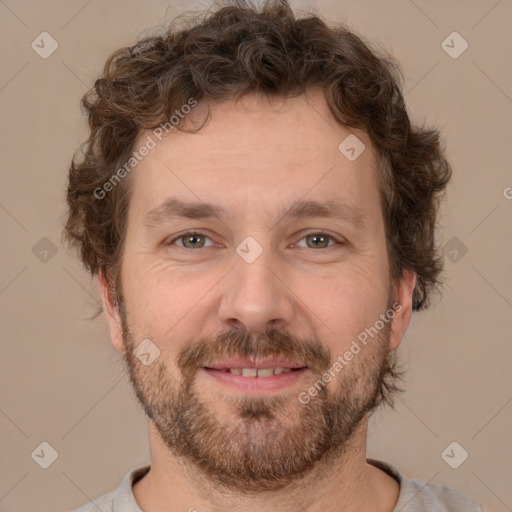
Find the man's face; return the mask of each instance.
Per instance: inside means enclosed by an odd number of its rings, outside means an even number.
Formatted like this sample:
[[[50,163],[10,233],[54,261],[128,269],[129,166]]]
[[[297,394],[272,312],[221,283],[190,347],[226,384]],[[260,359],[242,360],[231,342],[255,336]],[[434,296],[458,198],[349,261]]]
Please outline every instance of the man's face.
[[[109,318],[113,341],[118,351],[126,348],[125,361],[137,396],[169,451],[200,469],[203,475],[230,488],[248,490],[277,489],[310,470],[317,460],[342,453],[355,429],[362,424],[374,405],[386,371],[388,350],[397,346],[409,319],[400,317],[386,323],[349,361],[344,355],[364,330],[373,327],[398,297],[390,283],[375,153],[366,135],[352,130],[367,148],[352,162],[337,147],[351,133],[336,122],[318,89],[294,99],[266,102],[251,94],[237,104],[228,101],[214,106],[210,123],[196,134],[173,132],[150,151],[131,174],[133,190],[129,211],[120,285],[120,313]],[[171,216],[171,208],[155,210],[166,202],[213,204],[223,209],[214,216],[204,216],[194,207],[184,216]],[[284,214],[297,201],[339,205],[338,216],[318,215],[310,203],[298,216]],[[146,338],[161,351],[152,363],[146,366],[132,352]],[[282,374],[252,376],[250,368],[286,368]],[[345,361],[341,370],[332,371],[339,355]],[[328,383],[321,378],[330,368],[334,376]],[[307,392],[319,380],[318,393]],[[144,144],[149,131],[138,139]],[[235,374],[218,368],[235,368]],[[189,116],[200,115],[200,106]]]

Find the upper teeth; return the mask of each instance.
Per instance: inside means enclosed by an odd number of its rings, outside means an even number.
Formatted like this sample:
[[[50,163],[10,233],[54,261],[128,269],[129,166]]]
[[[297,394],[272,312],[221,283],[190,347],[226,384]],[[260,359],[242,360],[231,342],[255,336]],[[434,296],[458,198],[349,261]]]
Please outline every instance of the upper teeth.
[[[282,373],[290,372],[292,370],[289,368],[285,368],[277,367],[275,368],[258,369],[254,368],[242,368],[244,369],[233,368],[228,370],[226,369],[223,371],[230,371],[231,374],[241,375],[245,377],[266,377],[274,375],[278,375]]]

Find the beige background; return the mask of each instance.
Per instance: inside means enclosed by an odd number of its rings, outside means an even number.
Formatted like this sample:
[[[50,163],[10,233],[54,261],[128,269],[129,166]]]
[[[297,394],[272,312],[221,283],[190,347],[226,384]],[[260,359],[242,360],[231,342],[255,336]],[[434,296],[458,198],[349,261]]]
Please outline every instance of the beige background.
[[[91,280],[73,255],[59,244],[65,209],[66,172],[73,152],[87,135],[79,107],[80,96],[90,87],[111,51],[133,42],[184,9],[205,4],[161,1],[56,1],[0,0],[0,39],[3,58],[0,74],[1,152],[0,222],[1,232],[0,305],[1,325],[0,390],[0,511],[67,511],[117,487],[128,469],[149,462],[146,424],[122,369],[120,354],[112,348],[104,318],[87,321],[99,296],[97,283]],[[439,1],[318,0],[293,4],[300,8],[314,7],[331,22],[343,21],[359,33],[377,41],[395,55],[404,68],[406,100],[413,119],[435,123],[443,132],[455,173],[442,211],[440,241],[451,244],[447,254],[445,295],[432,311],[415,315],[400,351],[409,368],[406,391],[398,405],[398,412],[379,412],[372,422],[367,455],[395,464],[406,476],[452,486],[484,503],[489,511],[512,511],[511,468],[512,445],[511,332],[512,281],[511,260],[512,176],[510,172],[512,91],[510,66],[512,6],[510,0]],[[42,31],[49,32],[60,46],[48,59],[42,59],[30,46]],[[454,440],[470,454],[458,470],[447,466],[440,454]],[[30,455],[45,440],[58,452],[58,459],[47,469],[42,469]],[[455,60],[440,45],[451,32],[458,31],[470,46]],[[50,243],[58,252],[44,254]]]

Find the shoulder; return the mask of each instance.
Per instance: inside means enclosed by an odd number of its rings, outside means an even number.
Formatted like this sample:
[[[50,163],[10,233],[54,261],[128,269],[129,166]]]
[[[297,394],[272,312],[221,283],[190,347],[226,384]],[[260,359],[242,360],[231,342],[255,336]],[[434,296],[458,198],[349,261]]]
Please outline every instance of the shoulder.
[[[132,485],[150,471],[150,465],[140,467],[132,468],[124,477],[119,487],[114,491],[103,494],[72,512],[142,512],[138,506],[132,491]]]
[[[109,492],[95,499],[75,510],[74,512],[110,512],[114,511],[113,506],[114,492]]]
[[[448,486],[439,484],[427,483],[423,481],[415,479],[404,479],[402,486],[404,491],[399,494],[401,499],[403,494],[403,504],[398,507],[398,511],[404,505],[403,512],[424,511],[446,512],[482,512],[483,508],[477,501]]]
[[[367,462],[383,470],[395,478],[400,483],[400,490],[399,497],[393,512],[483,512],[483,507],[475,500],[463,494],[459,491],[446,485],[430,483],[421,480],[405,478],[396,467],[382,461],[367,458]]]

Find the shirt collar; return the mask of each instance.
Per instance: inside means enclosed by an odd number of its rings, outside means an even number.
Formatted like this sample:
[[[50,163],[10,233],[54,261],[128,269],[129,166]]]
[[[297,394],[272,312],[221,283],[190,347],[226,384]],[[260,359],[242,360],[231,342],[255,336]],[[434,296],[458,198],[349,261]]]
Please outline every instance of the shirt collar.
[[[133,494],[133,486],[137,481],[145,476],[149,472],[151,465],[132,468],[124,477],[121,484],[114,494],[113,499],[113,509],[115,512],[119,511],[128,512],[143,512],[138,505]],[[403,477],[400,473],[397,468],[390,464],[376,459],[366,459],[368,463],[384,471],[397,480],[400,486],[400,494],[402,494],[402,489]]]

